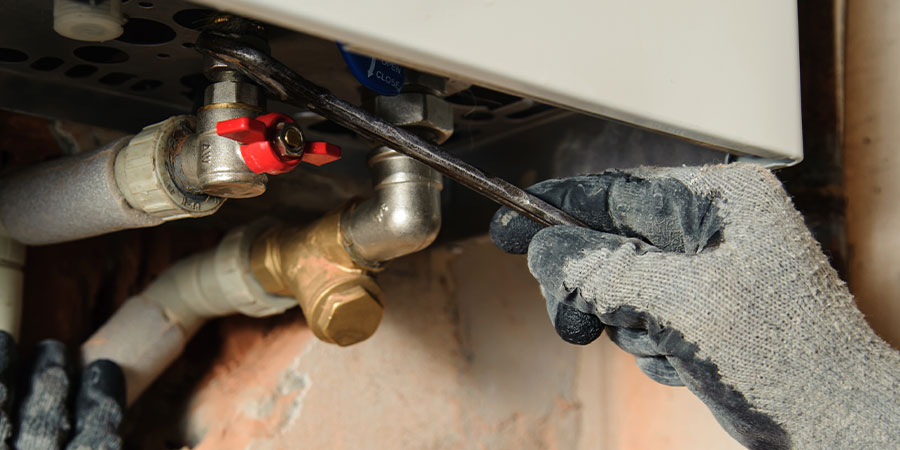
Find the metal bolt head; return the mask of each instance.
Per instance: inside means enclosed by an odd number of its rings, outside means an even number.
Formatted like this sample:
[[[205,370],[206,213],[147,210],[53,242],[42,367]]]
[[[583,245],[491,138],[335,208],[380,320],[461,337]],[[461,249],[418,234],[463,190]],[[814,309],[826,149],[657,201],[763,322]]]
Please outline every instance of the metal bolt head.
[[[299,127],[295,124],[287,122],[282,122],[276,126],[276,137],[275,141],[276,147],[281,156],[289,158],[299,158],[303,157],[304,143],[303,135]]]
[[[373,335],[380,323],[383,313],[383,308],[381,304],[371,293],[361,286],[357,285],[352,285],[343,289],[330,293],[327,298],[322,300],[324,304],[313,324],[325,339],[333,342],[341,346],[348,346],[362,341]]]
[[[302,148],[303,142],[303,137],[300,131],[297,127],[293,126],[284,127],[284,131],[282,133],[282,139],[285,143],[287,148],[291,149],[295,149]]]
[[[444,100],[434,95],[412,92],[407,92],[392,97],[382,96],[375,97],[373,101],[373,112],[395,125],[414,129],[424,137],[438,144],[445,142],[453,133],[453,110],[451,105]]]

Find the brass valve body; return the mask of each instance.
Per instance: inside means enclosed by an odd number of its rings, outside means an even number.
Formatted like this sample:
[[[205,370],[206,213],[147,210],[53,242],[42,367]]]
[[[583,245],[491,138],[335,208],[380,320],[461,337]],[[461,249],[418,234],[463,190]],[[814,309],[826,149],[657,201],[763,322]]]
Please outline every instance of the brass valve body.
[[[296,298],[307,319],[308,325],[315,335],[322,340],[344,346],[351,345],[365,340],[375,332],[383,316],[382,292],[366,268],[355,263],[344,247],[340,229],[341,209],[304,228],[277,226],[263,233],[253,244],[250,257],[252,273],[267,292],[278,295],[291,295]]]

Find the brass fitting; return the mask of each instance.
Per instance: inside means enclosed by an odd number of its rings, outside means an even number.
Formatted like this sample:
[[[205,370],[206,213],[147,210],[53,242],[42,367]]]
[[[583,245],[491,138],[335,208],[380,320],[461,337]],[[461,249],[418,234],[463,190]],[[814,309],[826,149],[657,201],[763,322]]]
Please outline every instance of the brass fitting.
[[[302,229],[279,226],[273,227],[258,237],[251,248],[250,263],[253,274],[267,292],[277,295],[291,295],[295,297],[304,313],[310,328],[319,339],[342,346],[348,346],[362,341],[373,335],[381,320],[383,312],[382,292],[366,268],[354,262],[342,243],[340,220],[343,213],[341,209]]]

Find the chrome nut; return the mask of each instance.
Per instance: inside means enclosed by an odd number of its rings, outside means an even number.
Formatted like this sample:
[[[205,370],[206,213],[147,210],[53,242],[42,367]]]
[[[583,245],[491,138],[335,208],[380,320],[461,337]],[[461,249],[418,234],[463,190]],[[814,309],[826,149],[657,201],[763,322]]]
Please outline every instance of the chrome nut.
[[[276,129],[276,134],[274,142],[276,150],[282,158],[302,158],[304,151],[304,138],[301,130],[296,124],[288,122],[282,122],[277,124]]]
[[[434,95],[412,92],[391,96],[377,96],[374,100],[374,112],[394,125],[411,128],[428,133],[434,142],[439,144],[445,142],[453,134],[453,113],[452,106],[442,99]]]
[[[211,84],[206,88],[204,101],[205,105],[220,104],[241,104],[245,105],[258,106],[262,105],[263,98],[259,87],[254,84],[245,82],[222,81]]]
[[[366,339],[373,335],[380,323],[383,313],[383,306],[370,291],[357,284],[352,284],[331,292],[322,301],[321,305],[317,305],[316,310],[309,320],[315,334],[319,335],[324,340],[343,346],[353,345]]]

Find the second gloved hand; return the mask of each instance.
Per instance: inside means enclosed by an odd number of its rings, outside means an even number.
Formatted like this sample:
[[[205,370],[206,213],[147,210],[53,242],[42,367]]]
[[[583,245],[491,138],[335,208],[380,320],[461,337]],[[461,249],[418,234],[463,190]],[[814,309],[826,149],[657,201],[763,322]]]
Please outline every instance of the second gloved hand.
[[[124,375],[118,365],[108,360],[98,360],[85,367],[78,379],[65,345],[56,340],[44,340],[36,346],[32,364],[20,373],[15,342],[10,334],[0,330],[0,449],[43,450],[63,449],[72,450],[117,450],[124,447],[117,430],[123,418],[125,395]],[[21,386],[15,389],[17,378]],[[75,406],[71,415],[70,406]]]
[[[561,226],[544,229],[505,207],[496,214],[491,225],[491,237],[500,248],[513,253],[528,253],[528,267],[540,283],[554,327],[565,340],[582,345],[592,341],[605,329],[620,347],[635,355],[640,368],[653,379],[669,385],[685,385],[706,404],[727,431],[749,448],[889,448],[900,444],[900,354],[873,333],[856,307],[846,285],[838,278],[776,178],[768,170],[746,164],[698,168],[646,169],[542,182],[528,190],[585,222],[595,230]]]

